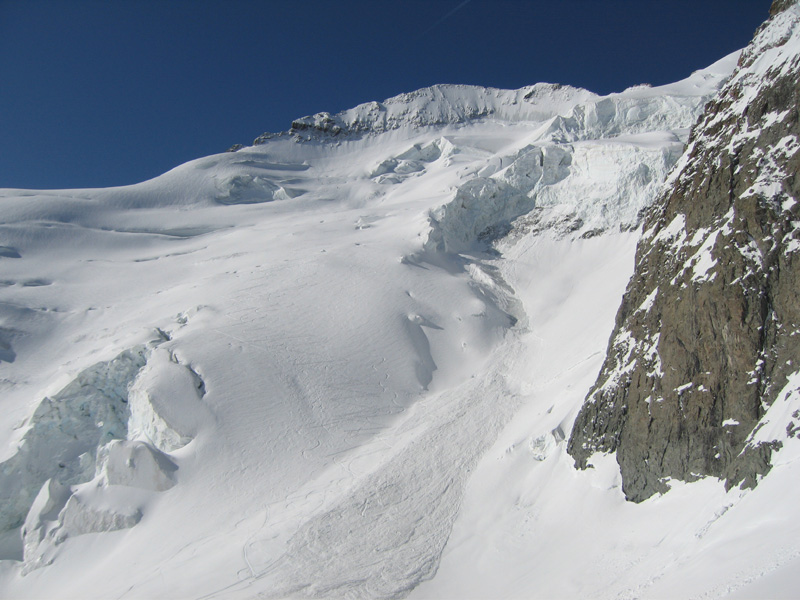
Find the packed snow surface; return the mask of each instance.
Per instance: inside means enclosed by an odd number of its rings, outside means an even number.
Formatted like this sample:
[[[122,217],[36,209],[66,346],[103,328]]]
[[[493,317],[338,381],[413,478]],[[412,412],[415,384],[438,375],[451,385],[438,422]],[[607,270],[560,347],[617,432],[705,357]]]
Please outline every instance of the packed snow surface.
[[[601,364],[623,289],[631,273],[640,217],[682,152],[690,124],[736,63],[735,54],[680,83],[655,89],[643,86],[605,97],[572,88],[542,84],[515,91],[441,85],[337,114],[298,119],[290,133],[262,136],[254,147],[195,160],[141,185],[99,190],[0,191],[0,387],[0,584],[3,597],[99,598],[470,597],[606,597],[724,595],[756,584],[784,591],[800,555],[792,501],[797,448],[787,443],[773,472],[754,492],[726,491],[715,480],[680,486],[639,506],[624,502],[613,457],[596,457],[593,471],[576,472],[563,447],[574,417]],[[793,411],[788,390],[781,414]]]

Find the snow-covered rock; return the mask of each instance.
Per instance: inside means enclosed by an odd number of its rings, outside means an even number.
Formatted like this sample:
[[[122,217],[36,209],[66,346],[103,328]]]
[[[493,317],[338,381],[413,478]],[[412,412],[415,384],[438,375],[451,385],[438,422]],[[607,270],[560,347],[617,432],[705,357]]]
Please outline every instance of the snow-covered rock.
[[[750,46],[744,50],[736,70],[694,128],[686,153],[645,222],[645,233],[637,251],[637,265],[618,314],[617,325],[602,372],[578,418],[570,449],[580,465],[596,452],[616,452],[627,497],[638,501],[668,489],[670,479],[690,481],[709,475],[725,479],[728,486],[754,486],[771,467],[770,455],[784,444],[785,434],[768,440],[752,435],[778,396],[795,393],[784,386],[795,377],[800,354],[796,336],[800,329],[797,295],[800,276],[794,254],[798,239],[800,141],[798,74],[800,70],[800,5],[795,3],[776,13],[759,31]]]

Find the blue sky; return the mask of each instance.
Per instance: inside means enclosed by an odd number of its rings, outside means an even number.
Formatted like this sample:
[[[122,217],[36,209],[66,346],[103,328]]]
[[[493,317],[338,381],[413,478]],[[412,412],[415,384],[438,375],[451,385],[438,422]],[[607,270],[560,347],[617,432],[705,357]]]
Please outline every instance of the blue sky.
[[[661,84],[678,80],[748,43],[756,27],[767,18],[771,0],[410,0],[402,1],[296,0],[292,1],[196,0],[0,0],[0,187],[45,188],[98,187],[129,184],[148,179],[193,158],[223,151],[236,142],[248,144],[261,132],[287,130],[292,119],[321,111],[333,112],[437,83],[458,83],[514,88],[542,81],[570,84],[606,94],[639,83]]]

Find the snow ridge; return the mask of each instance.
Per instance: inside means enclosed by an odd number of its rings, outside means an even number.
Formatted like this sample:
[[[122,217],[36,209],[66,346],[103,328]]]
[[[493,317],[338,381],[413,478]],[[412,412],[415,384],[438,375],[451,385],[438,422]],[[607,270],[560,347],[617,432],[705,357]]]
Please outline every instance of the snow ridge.
[[[461,85],[438,85],[399,95],[381,102],[369,102],[333,115],[325,111],[293,121],[290,131],[283,134],[264,133],[253,142],[256,146],[276,137],[291,135],[300,140],[356,137],[410,127],[417,129],[467,124],[479,120],[547,122],[551,137],[560,141],[573,141],[577,139],[611,137],[623,133],[688,128],[709,96],[727,77],[736,56],[732,55],[680,82],[657,88],[637,86],[623,92],[602,97],[583,89],[559,84],[541,83],[513,90]]]

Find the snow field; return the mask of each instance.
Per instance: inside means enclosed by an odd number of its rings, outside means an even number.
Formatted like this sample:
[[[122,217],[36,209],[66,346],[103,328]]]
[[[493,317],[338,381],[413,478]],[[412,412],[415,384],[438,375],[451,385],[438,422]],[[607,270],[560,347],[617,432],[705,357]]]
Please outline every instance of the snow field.
[[[597,457],[595,471],[576,473],[564,452],[564,437],[601,363],[620,297],[633,266],[636,213],[652,200],[698,110],[723,79],[733,57],[674,86],[634,89],[603,99],[585,91],[542,84],[514,92],[443,85],[337,115],[303,119],[296,135],[264,138],[259,146],[196,160],[140,185],[114,189],[0,193],[4,241],[0,312],[3,356],[2,469],[17,459],[19,442],[38,426],[34,413],[45,395],[56,399],[88,370],[143,345],[149,352],[125,386],[127,419],[75,481],[54,482],[51,475],[32,484],[24,538],[14,524],[1,538],[0,585],[12,597],[371,597],[493,597],[604,596],[670,588],[687,546],[706,559],[706,541],[685,545],[729,499],[714,482],[700,482],[638,507],[623,503],[613,457]],[[703,539],[727,540],[731,530],[712,525]],[[683,515],[699,497],[710,507],[691,517]],[[42,436],[51,451],[57,437]]]

